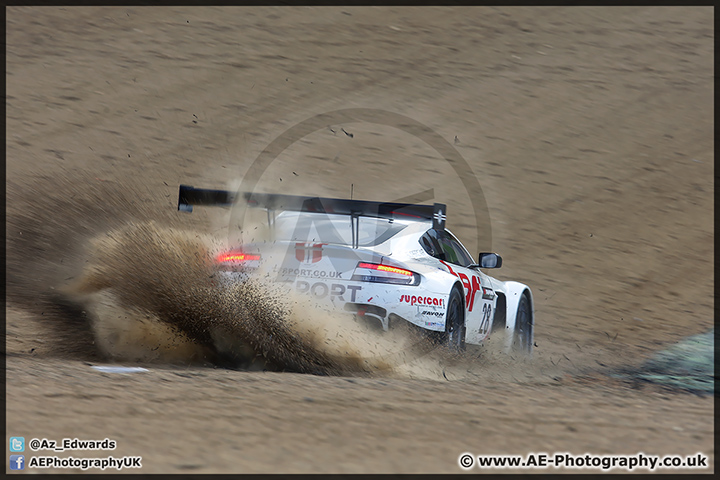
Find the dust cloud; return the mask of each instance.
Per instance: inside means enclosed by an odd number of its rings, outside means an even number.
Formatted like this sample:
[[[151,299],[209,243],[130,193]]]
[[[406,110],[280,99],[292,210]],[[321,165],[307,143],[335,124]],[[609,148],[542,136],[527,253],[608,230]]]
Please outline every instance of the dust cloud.
[[[319,308],[307,298],[255,277],[237,285],[220,282],[213,267],[213,258],[224,246],[224,238],[179,225],[189,217],[174,218],[172,209],[152,209],[152,194],[76,176],[40,179],[35,185],[11,185],[13,195],[19,199],[8,219],[10,228],[8,300],[31,311],[40,311],[42,324],[54,342],[52,353],[58,355],[137,362],[213,365],[229,368],[278,370],[327,375],[376,375],[448,378],[443,363],[451,367],[471,357],[453,354],[407,326],[383,333],[350,317]]]

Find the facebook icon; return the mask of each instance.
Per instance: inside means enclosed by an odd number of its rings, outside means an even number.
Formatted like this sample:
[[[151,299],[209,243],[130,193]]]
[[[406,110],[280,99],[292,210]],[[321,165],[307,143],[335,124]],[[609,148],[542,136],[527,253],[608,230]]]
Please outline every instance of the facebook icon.
[[[24,455],[10,455],[10,469],[13,470],[24,470]]]

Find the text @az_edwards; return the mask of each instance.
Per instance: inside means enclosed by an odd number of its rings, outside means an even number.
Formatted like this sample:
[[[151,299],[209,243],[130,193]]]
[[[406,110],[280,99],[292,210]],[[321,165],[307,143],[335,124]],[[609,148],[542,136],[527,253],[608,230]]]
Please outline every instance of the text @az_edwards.
[[[117,441],[106,438],[102,440],[83,440],[76,438],[65,438],[58,442],[58,441],[45,438],[41,439],[33,438],[28,445],[32,451],[48,450],[62,452],[68,450],[115,450]]]

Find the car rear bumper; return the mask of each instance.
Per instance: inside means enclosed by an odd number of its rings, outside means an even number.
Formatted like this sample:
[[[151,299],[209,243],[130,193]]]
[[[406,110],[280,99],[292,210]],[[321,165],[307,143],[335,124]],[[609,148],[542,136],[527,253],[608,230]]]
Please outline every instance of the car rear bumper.
[[[388,284],[337,279],[297,277],[293,279],[283,278],[260,277],[268,279],[273,287],[280,287],[281,291],[299,293],[308,297],[321,308],[330,307],[339,312],[365,316],[377,320],[387,331],[390,316],[394,314],[421,328],[433,331],[444,331],[447,296],[429,293],[415,286],[393,285]],[[237,271],[219,271],[217,275],[218,287],[229,286],[246,281],[251,277],[250,273]]]

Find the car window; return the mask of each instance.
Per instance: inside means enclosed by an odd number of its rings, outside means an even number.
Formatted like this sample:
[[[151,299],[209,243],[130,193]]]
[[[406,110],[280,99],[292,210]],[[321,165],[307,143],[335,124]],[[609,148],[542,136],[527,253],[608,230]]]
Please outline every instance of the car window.
[[[420,237],[419,242],[427,254],[433,257],[439,258],[444,260],[444,252],[441,256],[442,251],[438,242],[435,234],[435,230],[431,229],[424,234]]]
[[[451,233],[444,231],[442,237],[447,246],[442,248],[453,251],[455,261],[449,260],[458,265],[466,267],[475,263],[473,259],[467,251],[462,245]]]
[[[430,255],[441,260],[457,265],[466,267],[474,263],[473,259],[466,250],[454,236],[446,231],[439,232],[433,229],[429,229],[426,233],[422,235],[419,242],[425,251]]]
[[[323,213],[291,212],[283,212],[275,218],[275,239],[280,240],[285,240],[297,242],[312,242],[345,245],[352,245],[353,233],[349,216]],[[359,246],[375,246],[385,242],[407,226],[384,218],[360,217],[358,221],[357,233],[358,237],[357,242]]]

